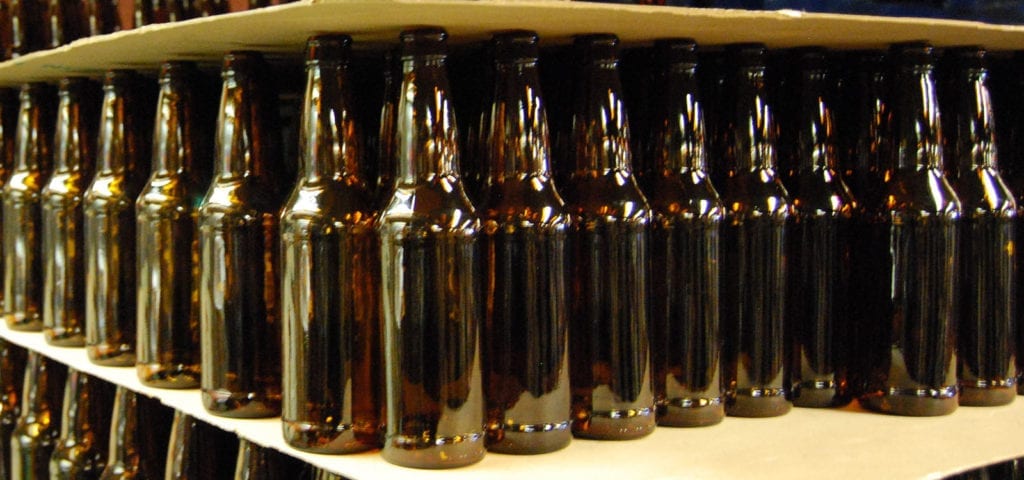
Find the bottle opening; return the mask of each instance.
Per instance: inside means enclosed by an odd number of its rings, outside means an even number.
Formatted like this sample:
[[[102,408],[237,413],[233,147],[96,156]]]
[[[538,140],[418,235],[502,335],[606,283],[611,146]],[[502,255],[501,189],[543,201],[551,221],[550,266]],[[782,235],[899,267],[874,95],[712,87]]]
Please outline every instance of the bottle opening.
[[[347,62],[350,53],[352,38],[347,35],[322,35],[311,37],[307,42],[307,63],[328,61],[335,62]]]

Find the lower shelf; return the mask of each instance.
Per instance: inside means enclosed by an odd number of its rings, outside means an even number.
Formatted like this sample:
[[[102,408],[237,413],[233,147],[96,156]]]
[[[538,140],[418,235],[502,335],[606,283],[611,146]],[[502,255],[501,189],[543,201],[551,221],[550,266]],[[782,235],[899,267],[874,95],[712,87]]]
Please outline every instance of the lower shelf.
[[[475,479],[525,478],[532,480],[575,478],[588,479],[617,478],[674,478],[739,479],[752,477],[857,479],[870,478],[938,478],[990,464],[1024,456],[1024,398],[1004,407],[963,407],[946,417],[912,418],[881,415],[867,412],[854,405],[838,410],[796,409],[781,418],[758,419],[728,418],[718,426],[695,429],[658,428],[653,434],[640,440],[617,442],[575,440],[566,450],[537,456],[487,455],[483,461],[467,468],[441,471],[419,471],[395,466],[384,462],[376,451],[342,456],[311,455],[289,448],[282,440],[279,419],[239,420],[216,417],[203,410],[197,390],[159,390],[141,385],[132,368],[102,367],[90,363],[83,349],[50,347],[39,333],[15,332],[0,324],[0,337],[100,378],[159,399],[163,403],[258,444],[276,449],[353,480],[418,478]]]

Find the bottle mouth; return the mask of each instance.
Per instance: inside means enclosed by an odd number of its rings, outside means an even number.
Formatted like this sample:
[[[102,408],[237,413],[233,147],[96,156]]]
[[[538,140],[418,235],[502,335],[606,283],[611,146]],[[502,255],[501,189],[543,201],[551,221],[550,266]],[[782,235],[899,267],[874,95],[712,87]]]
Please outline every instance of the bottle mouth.
[[[947,48],[944,53],[944,60],[950,63],[950,68],[955,69],[960,69],[964,68],[973,69],[987,68],[987,54],[984,48],[974,45],[968,46],[960,46]]]
[[[58,85],[59,92],[74,91],[80,90],[90,84],[90,80],[84,77],[64,77],[59,80]]]
[[[307,63],[326,62],[347,62],[350,54],[352,40],[350,36],[346,35],[320,35],[309,38],[306,45],[307,54],[306,59]]]
[[[222,69],[223,74],[234,74],[243,71],[257,71],[262,68],[266,68],[266,63],[262,54],[256,51],[244,51],[233,51],[226,53],[223,60]]]
[[[496,33],[493,38],[494,57],[496,62],[508,63],[520,61],[536,61],[539,55],[538,50],[539,37],[536,32],[524,30]]]
[[[401,48],[400,49],[400,54],[402,58],[425,55],[447,56],[447,40],[448,34],[444,29],[436,27],[427,27],[403,31],[400,35]]]
[[[576,36],[574,40],[574,46],[580,59],[583,64],[606,61],[614,61],[618,59],[619,38],[615,34],[602,33]]]
[[[655,58],[661,62],[669,65],[680,64],[691,64],[696,65],[698,60],[696,43],[693,39],[685,38],[678,39],[665,39],[657,40],[654,45],[654,52]]]
[[[767,47],[762,43],[736,43],[725,46],[725,52],[728,59],[727,62],[732,64],[737,67],[764,67],[766,64]]]
[[[161,80],[175,75],[190,74],[197,71],[198,68],[195,62],[187,61],[167,61],[161,64],[159,76]]]
[[[891,59],[898,65],[913,65],[930,64],[933,60],[933,48],[929,43],[921,41],[916,41],[912,42],[907,42],[892,44],[889,49]]]

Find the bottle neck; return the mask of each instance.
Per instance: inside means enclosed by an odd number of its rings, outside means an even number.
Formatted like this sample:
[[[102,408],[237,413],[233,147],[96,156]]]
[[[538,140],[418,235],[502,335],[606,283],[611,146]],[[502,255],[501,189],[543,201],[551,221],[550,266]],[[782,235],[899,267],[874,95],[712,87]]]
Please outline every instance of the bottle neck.
[[[105,85],[100,117],[97,151],[98,163],[98,170],[110,172],[118,171],[131,172],[137,170],[144,151],[148,153],[151,147],[141,138],[142,119],[146,117],[138,112],[141,100],[136,91],[141,87],[140,83],[125,79],[124,81],[116,81]]]
[[[580,87],[577,93],[577,107],[573,122],[575,154],[577,170],[595,172],[603,174],[612,171],[631,172],[631,151],[629,145],[629,124],[622,96],[622,90],[617,60],[597,60],[584,65],[580,78]]]
[[[893,102],[893,136],[895,144],[893,167],[897,170],[916,170],[922,168],[941,168],[942,150],[939,112],[933,75],[933,67],[927,64],[903,65],[896,69],[891,97]]]
[[[854,169],[861,172],[884,169],[884,151],[889,145],[889,134],[888,127],[890,108],[886,96],[888,81],[888,75],[881,58],[873,58],[857,65],[861,67],[856,76],[856,88],[847,100],[855,103],[855,118],[857,130],[852,153],[853,157],[852,161]]]
[[[352,113],[351,98],[346,65],[340,62],[314,61],[307,64],[307,76],[300,136],[300,176],[308,181],[359,175],[359,137]]]
[[[655,144],[655,168],[660,171],[682,172],[687,171],[706,171],[705,129],[702,104],[697,97],[696,63],[681,63],[668,66],[660,83],[664,86],[663,95],[658,106],[663,112],[655,128],[662,129]]]
[[[997,168],[997,149],[994,141],[995,131],[994,118],[989,90],[989,75],[987,69],[980,67],[959,69],[955,72],[950,91],[955,99],[954,110],[945,114],[954,116],[955,129],[949,135],[954,135],[953,142],[956,167],[962,173],[980,168]]]
[[[235,178],[254,176],[259,177],[280,173],[273,170],[278,167],[276,145],[272,137],[279,133],[271,130],[276,128],[276,112],[273,108],[271,96],[265,89],[262,79],[257,79],[251,74],[240,75],[233,72],[225,72],[224,77],[217,129],[217,145],[215,161],[215,174],[220,177]]]
[[[17,171],[26,171],[31,170],[48,171],[51,163],[51,141],[49,128],[52,114],[42,91],[38,90],[31,90],[21,92],[16,131],[16,149],[13,169]]]
[[[833,117],[831,107],[826,100],[826,92],[829,78],[825,69],[809,69],[800,72],[800,81],[796,87],[798,98],[796,125],[799,129],[797,135],[797,161],[796,166],[798,171],[811,171],[834,167],[834,146]]]
[[[55,171],[63,172],[74,171],[91,171],[93,163],[92,143],[94,139],[95,131],[89,127],[96,113],[94,108],[88,108],[86,95],[83,85],[73,85],[60,91],[59,95],[54,142],[53,166]]]
[[[549,156],[550,148],[546,109],[540,93],[537,65],[535,61],[499,63],[496,67],[494,102],[492,106],[489,139],[490,176],[494,179],[534,174],[546,176],[550,174]]]
[[[735,98],[731,125],[732,139],[728,156],[731,164],[728,169],[736,172],[776,168],[776,153],[774,145],[775,136],[772,112],[767,100],[765,81],[765,66],[759,65],[740,68],[733,76],[730,89],[727,84],[726,90]]]
[[[161,78],[154,132],[152,168],[155,173],[165,175],[176,175],[191,171],[195,168],[194,161],[193,139],[197,110],[200,107],[192,89],[196,88],[197,77],[189,73],[180,71],[167,74]]]
[[[111,427],[109,443],[109,459],[108,464],[120,466],[128,470],[134,470],[138,468],[139,458],[136,436],[139,424],[138,419],[138,399],[135,393],[123,387],[118,387],[114,403],[114,421]]]
[[[398,106],[396,134],[397,138],[398,180],[399,184],[413,184],[439,176],[458,175],[458,139],[453,108],[448,97],[449,88],[443,55],[420,55],[403,59],[403,76]]]

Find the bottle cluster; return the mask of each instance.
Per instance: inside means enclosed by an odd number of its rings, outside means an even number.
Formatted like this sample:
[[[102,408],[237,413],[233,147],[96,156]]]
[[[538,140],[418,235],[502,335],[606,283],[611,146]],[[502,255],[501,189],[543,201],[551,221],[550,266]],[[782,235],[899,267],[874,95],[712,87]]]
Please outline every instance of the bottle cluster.
[[[23,86],[17,101],[0,102],[0,144],[5,154],[3,201],[3,310],[9,329],[41,330],[50,344],[84,347],[95,364],[135,367],[142,383],[161,388],[198,388],[207,411],[227,417],[280,417],[286,443],[304,451],[337,454],[378,448],[390,463],[421,468],[455,467],[480,461],[486,451],[523,454],[557,451],[573,438],[627,439],[645,436],[657,426],[705,426],[732,416],[778,416],[793,407],[840,407],[855,398],[868,409],[904,415],[945,415],[960,405],[999,405],[1015,399],[1021,336],[1015,317],[1017,204],[1009,188],[1024,179],[999,170],[992,96],[1011,106],[1024,75],[1002,65],[994,88],[983,49],[949,48],[940,56],[924,43],[895,44],[886,52],[833,52],[811,47],[769,53],[761,44],[735,44],[701,53],[689,39],[663,40],[622,54],[614,34],[590,34],[541,54],[535,32],[509,31],[449,58],[446,32],[428,28],[406,31],[382,60],[357,57],[347,35],[316,35],[307,44],[300,108],[282,100],[291,75],[251,50],[224,56],[219,97],[210,78],[189,62],[165,62],[156,83],[126,69],[107,72],[101,87],[83,78]],[[1023,136],[1010,108],[998,136],[1010,153]]]

